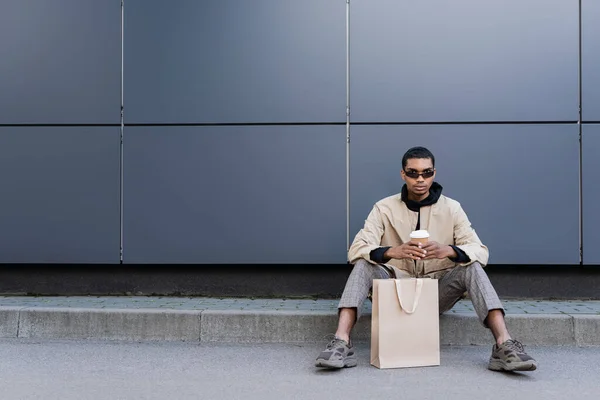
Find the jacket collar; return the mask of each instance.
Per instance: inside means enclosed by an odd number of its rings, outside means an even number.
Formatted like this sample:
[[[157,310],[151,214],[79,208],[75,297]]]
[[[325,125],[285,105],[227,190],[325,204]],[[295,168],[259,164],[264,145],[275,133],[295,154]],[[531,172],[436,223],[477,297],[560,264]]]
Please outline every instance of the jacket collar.
[[[408,209],[415,212],[419,212],[420,208],[425,206],[429,206],[435,204],[439,199],[441,195],[443,188],[439,183],[435,182],[431,186],[428,197],[423,200],[418,202],[408,199],[408,192],[406,184],[403,185],[401,195],[401,199],[406,205]]]

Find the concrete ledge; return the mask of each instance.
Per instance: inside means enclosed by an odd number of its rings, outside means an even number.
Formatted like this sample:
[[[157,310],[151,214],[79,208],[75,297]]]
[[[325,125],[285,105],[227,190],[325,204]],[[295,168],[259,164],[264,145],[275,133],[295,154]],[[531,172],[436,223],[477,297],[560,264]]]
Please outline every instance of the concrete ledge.
[[[527,345],[572,345],[576,344],[572,316],[563,314],[520,314],[516,315],[506,315],[506,323],[512,337],[522,342]]]
[[[0,338],[16,338],[18,334],[19,324],[19,312],[22,307],[0,307]]]
[[[329,312],[309,313],[298,311],[218,311],[206,311],[202,314],[201,341],[222,342],[309,342],[322,341],[326,335],[336,332],[337,315]],[[600,316],[588,316],[579,322],[579,332],[577,342],[572,316],[560,314],[550,314],[538,315],[521,314],[506,316],[506,322],[513,337],[528,345],[600,345]],[[488,345],[494,342],[490,330],[483,328],[476,315],[450,314],[440,316],[440,344],[445,345]],[[369,341],[371,336],[371,315],[364,315],[355,328],[353,338],[357,341]]]
[[[337,323],[337,313],[330,311],[284,310],[214,310],[132,309],[48,308],[6,308],[0,308],[0,337],[64,339],[86,339],[140,341],[152,341],[156,340],[255,343],[284,343],[323,342],[327,335],[334,333]],[[512,336],[527,345],[600,345],[600,315],[530,314],[508,314],[506,320]],[[492,345],[493,339],[490,331],[484,328],[474,314],[445,314],[440,317],[440,344],[445,345]],[[352,336],[355,341],[369,342],[371,329],[371,315],[365,314],[358,323]]]
[[[337,321],[337,315],[330,312],[272,311],[207,310],[202,313],[201,334],[201,341],[218,342],[270,343],[289,342],[312,342],[325,340],[326,335],[334,332]]]
[[[39,308],[27,308],[20,311],[20,324],[18,337],[23,338],[82,339],[145,341],[161,340],[170,341],[200,341],[200,311],[158,310],[150,309],[115,309]]]
[[[510,315],[506,317],[507,326],[513,337],[529,345],[575,345],[572,316],[557,314],[549,314],[547,315]],[[440,345],[488,345],[493,344],[493,334],[483,326],[475,315],[454,314],[445,314],[440,317]],[[357,341],[369,341],[371,333],[371,315],[364,315],[355,327],[353,337]],[[335,317],[333,323],[329,328],[329,334],[335,330],[336,324]],[[600,316],[596,319],[600,324]]]
[[[493,344],[493,336],[489,330],[483,327],[476,315],[448,314],[443,314],[440,318],[440,343],[443,345],[488,345]]]
[[[573,315],[574,327],[574,331],[576,344],[580,346],[600,346],[600,315]]]
[[[538,315],[528,314],[514,314],[506,316],[506,323],[512,337],[528,345],[575,345],[575,337],[572,316],[560,314],[542,314]],[[441,345],[488,345],[493,342],[493,336],[490,331],[483,326],[475,315],[441,315],[440,326]]]
[[[259,311],[215,311],[206,311],[202,314],[201,341],[240,342],[308,342],[323,341],[326,335],[334,333],[337,322],[336,314],[325,312]],[[522,314],[506,316],[507,325],[513,337],[528,345],[600,345],[600,316],[588,316],[580,320],[579,327],[580,332],[576,341],[573,317],[561,314],[532,315]],[[490,331],[484,328],[475,315],[452,314],[440,316],[440,344],[445,345],[489,345],[493,343],[493,337]],[[371,315],[364,315],[359,321],[352,336],[355,341],[370,341]]]

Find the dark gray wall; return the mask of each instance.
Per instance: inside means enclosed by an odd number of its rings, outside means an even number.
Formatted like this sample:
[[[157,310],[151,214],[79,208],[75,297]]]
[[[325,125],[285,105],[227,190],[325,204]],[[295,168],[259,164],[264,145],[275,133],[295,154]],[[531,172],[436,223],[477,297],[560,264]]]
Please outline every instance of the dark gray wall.
[[[499,2],[484,2],[477,0],[443,1],[353,0],[351,7],[351,72],[352,122],[499,121],[574,121],[578,119],[578,6],[576,0],[507,0]]]
[[[583,195],[584,215],[583,222],[584,244],[584,262],[587,264],[600,264],[600,184],[600,125],[587,125],[583,127],[583,166],[584,168],[583,179],[588,184],[584,185]]]
[[[120,119],[121,29],[121,15],[120,0],[21,0],[17,1],[1,1],[0,6],[0,124],[80,124],[119,123]]]
[[[356,234],[375,201],[400,191],[401,149],[419,145],[427,146],[436,156],[437,180],[444,188],[443,193],[460,202],[482,241],[490,246],[490,262],[496,264],[524,263],[529,264],[574,264],[579,262],[578,187],[578,128],[574,125],[379,125],[353,127],[351,178],[352,195],[351,200],[352,218],[351,231]],[[526,237],[515,233],[524,229],[528,232]]]
[[[114,127],[26,127],[0,127],[0,182],[2,182],[0,216],[0,260],[6,263],[31,262],[55,263],[59,262],[80,263],[119,263],[119,129]]]
[[[342,0],[218,0],[124,0],[124,41],[122,44],[120,0],[73,0],[0,2],[0,160],[4,185],[0,240],[0,262],[119,262],[120,215],[123,211],[123,261],[127,263],[345,263],[346,239],[346,2]],[[493,4],[474,0],[459,1],[352,0],[350,7],[350,99],[351,103],[350,238],[356,234],[374,201],[400,190],[400,156],[411,145],[427,145],[437,154],[440,181],[446,194],[462,203],[496,264],[577,264],[579,260],[579,228],[583,225],[584,263],[600,264],[597,233],[600,165],[596,159],[600,144],[600,86],[600,30],[596,21],[600,6],[595,0],[582,0],[581,105],[579,81],[579,0],[510,0]],[[579,157],[583,162],[583,219],[580,215]],[[123,153],[123,209],[119,202],[120,149]],[[524,228],[533,233],[525,243],[511,232]],[[120,101],[122,60],[124,67],[124,103]],[[123,145],[119,142],[122,104],[124,115]],[[579,150],[580,125],[583,133],[583,152]],[[582,125],[578,124],[580,104],[583,111]]]
[[[600,122],[600,25],[597,20],[600,15],[600,2],[593,0],[582,0],[582,105],[583,117],[584,121],[595,121]]]
[[[167,262],[192,263],[345,263],[345,130],[343,126],[272,126],[262,127],[215,126],[211,127],[128,127],[125,145],[124,261],[140,263]]]
[[[164,0],[127,0],[125,18],[126,122],[188,123],[263,122],[345,122],[346,93],[345,1],[305,0],[301,1],[283,0],[237,0],[213,1],[179,0],[175,3]]]

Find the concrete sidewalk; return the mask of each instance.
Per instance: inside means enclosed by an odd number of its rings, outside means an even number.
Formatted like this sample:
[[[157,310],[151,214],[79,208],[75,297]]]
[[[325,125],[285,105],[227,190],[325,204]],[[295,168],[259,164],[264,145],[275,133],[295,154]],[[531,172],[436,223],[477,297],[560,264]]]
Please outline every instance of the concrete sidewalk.
[[[324,341],[326,336],[336,330],[337,300],[264,299],[149,297],[42,297],[0,296],[0,338],[85,339],[144,341],[159,340],[178,341],[291,343]],[[581,346],[600,345],[600,301],[568,301],[504,300],[508,326],[514,337],[529,345],[577,345]],[[441,345],[489,345],[492,341],[492,335],[479,324],[470,301],[463,300],[441,318]],[[370,336],[370,302],[365,302],[365,315],[358,324],[353,338],[358,341],[367,341]]]

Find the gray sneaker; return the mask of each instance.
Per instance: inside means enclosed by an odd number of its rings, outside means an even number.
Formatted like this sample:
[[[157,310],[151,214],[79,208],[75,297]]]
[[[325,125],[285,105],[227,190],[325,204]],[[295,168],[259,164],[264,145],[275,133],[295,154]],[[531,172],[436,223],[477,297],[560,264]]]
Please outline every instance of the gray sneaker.
[[[355,367],[357,364],[356,356],[352,345],[345,341],[336,337],[327,345],[325,350],[320,353],[316,360],[315,366],[323,368],[334,368]]]
[[[499,345],[494,345],[488,367],[488,369],[496,371],[534,371],[537,367],[537,362],[525,352],[522,344],[515,340],[510,339]]]

